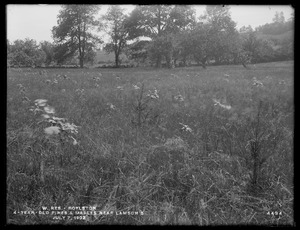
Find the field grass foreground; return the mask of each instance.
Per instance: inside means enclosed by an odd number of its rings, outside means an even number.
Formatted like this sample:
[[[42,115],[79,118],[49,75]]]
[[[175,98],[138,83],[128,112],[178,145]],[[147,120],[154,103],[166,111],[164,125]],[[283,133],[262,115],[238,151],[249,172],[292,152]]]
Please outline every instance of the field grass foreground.
[[[205,70],[199,67],[156,70],[151,68],[119,69],[8,69],[7,116],[7,222],[14,224],[130,224],[236,225],[245,224],[270,225],[293,225],[293,177],[293,133],[294,121],[293,62],[257,64],[246,70],[241,66],[221,66],[209,67]],[[114,213],[109,215],[95,214],[61,215],[54,212],[48,215],[40,213],[42,206],[63,208],[84,206],[95,207],[97,211]],[[129,211],[137,214],[117,215]],[[28,211],[21,215],[18,211]]]

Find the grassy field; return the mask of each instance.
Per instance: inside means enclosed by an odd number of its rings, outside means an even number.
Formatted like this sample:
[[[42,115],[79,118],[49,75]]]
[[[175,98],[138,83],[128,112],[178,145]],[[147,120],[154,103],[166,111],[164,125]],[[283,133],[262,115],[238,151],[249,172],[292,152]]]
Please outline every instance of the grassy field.
[[[294,123],[293,62],[263,63],[246,69],[241,66],[225,66],[166,69],[141,68],[129,69],[8,69],[7,114],[7,222],[13,224],[119,224],[208,225],[294,225],[293,209],[294,195],[293,129]],[[72,209],[81,208],[96,209],[95,213],[76,212]]]

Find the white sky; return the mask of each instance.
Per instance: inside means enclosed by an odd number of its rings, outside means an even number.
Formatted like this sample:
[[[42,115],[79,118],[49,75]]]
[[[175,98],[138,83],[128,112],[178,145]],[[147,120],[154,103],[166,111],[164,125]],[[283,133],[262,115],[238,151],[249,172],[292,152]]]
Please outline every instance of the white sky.
[[[29,38],[34,39],[38,42],[46,40],[47,41],[52,41],[51,30],[53,26],[57,25],[57,16],[62,6],[56,5],[11,5],[7,5],[7,38],[11,42],[17,39],[22,39]],[[290,18],[291,14],[294,10],[291,6],[285,5],[274,5],[270,6],[264,5],[257,6],[251,5],[248,6],[244,5],[232,5],[230,10],[233,21],[237,22],[237,27],[238,29],[243,26],[251,25],[253,29],[256,27],[267,23],[271,23],[276,11],[283,12],[286,20]],[[197,12],[197,16],[202,15],[205,9],[205,5],[193,5]],[[129,13],[134,7],[134,5],[121,5]],[[102,5],[100,13],[105,13],[109,5]]]

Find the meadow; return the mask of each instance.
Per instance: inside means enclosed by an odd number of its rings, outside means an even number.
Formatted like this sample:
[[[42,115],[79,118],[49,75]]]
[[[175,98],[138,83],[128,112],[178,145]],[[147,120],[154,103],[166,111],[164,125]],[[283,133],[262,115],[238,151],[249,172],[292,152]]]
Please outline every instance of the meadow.
[[[249,69],[238,66],[191,67],[170,69],[138,68],[114,69],[39,69],[27,68],[7,70],[7,222],[11,224],[101,224],[172,225],[294,225],[293,202],[294,171],[293,150],[294,126],[294,85],[293,61],[252,65]],[[82,206],[93,207],[102,212],[91,215],[84,213],[73,215],[57,213],[50,208],[60,210]],[[54,212],[48,215],[41,212],[43,206]]]

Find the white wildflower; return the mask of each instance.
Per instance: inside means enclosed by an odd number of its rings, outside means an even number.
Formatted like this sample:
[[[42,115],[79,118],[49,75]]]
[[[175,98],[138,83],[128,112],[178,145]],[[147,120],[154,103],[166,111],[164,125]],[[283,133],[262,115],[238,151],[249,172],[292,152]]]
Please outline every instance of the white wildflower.
[[[257,77],[253,77],[253,84],[254,86],[263,87],[263,83],[260,81],[255,78]]]
[[[51,117],[47,114],[42,114],[42,117],[45,119],[49,119]]]
[[[215,99],[213,99],[214,103],[215,101],[214,106],[220,106],[222,108],[229,110],[232,108],[230,105],[227,105],[221,104],[221,102]]]
[[[16,85],[18,86],[19,90],[23,90],[24,88],[25,87],[21,84]]]
[[[180,123],[183,127],[181,128],[183,131],[192,132],[192,129],[187,125]]]
[[[95,82],[100,81],[100,78],[98,77],[93,77],[93,80],[97,81]]]
[[[79,89],[79,88],[74,91],[76,92],[80,95],[84,94],[84,89]]]
[[[149,94],[148,92],[147,96],[153,98],[154,99],[158,99],[159,97],[157,89],[155,89],[154,92],[153,92],[149,90]]]
[[[115,110],[117,108],[111,103],[107,103],[107,104],[111,110],[112,109]]]
[[[64,89],[61,90],[63,93],[67,91]]]
[[[72,123],[73,124],[67,123],[60,123],[62,127],[63,130],[67,131],[67,130],[71,132],[72,133],[78,133],[78,126],[76,126],[76,125]]]
[[[213,98],[214,103],[215,101],[214,106],[221,104],[220,103],[218,100],[214,99]]]
[[[53,124],[57,124],[57,122],[55,120],[51,119],[49,119],[48,122]]]
[[[230,77],[230,75],[226,74],[223,75],[226,77]]]
[[[140,89],[140,87],[136,85],[133,85],[134,89],[136,90]]]
[[[53,116],[52,119],[56,121],[65,121],[65,118],[61,118]]]
[[[36,106],[42,106],[40,107],[46,106],[47,100],[45,99],[37,99],[34,101]]]
[[[263,83],[261,81],[255,80],[254,80],[253,84],[254,86],[263,87]]]
[[[230,110],[231,108],[231,106],[230,105],[226,105],[220,104],[221,107],[225,109]]]
[[[49,114],[54,114],[55,113],[55,109],[54,108],[50,106],[46,106],[45,108],[44,106],[44,111]]]
[[[47,135],[51,135],[60,133],[60,128],[56,126],[50,126],[52,127],[48,127],[44,129],[44,131]]]
[[[283,80],[280,80],[279,83],[280,84],[284,84],[287,83]]]
[[[73,145],[77,145],[78,143],[78,142],[74,137],[70,136],[69,137],[73,139]]]
[[[53,82],[55,84],[59,83],[58,82],[57,79],[54,79]]]
[[[184,101],[184,99],[182,95],[178,95],[174,97],[175,100],[183,102],[181,101]]]
[[[124,90],[124,86],[117,86],[117,89],[122,90]]]
[[[23,87],[19,89],[21,93],[22,91],[24,94],[25,91],[25,87]]]

